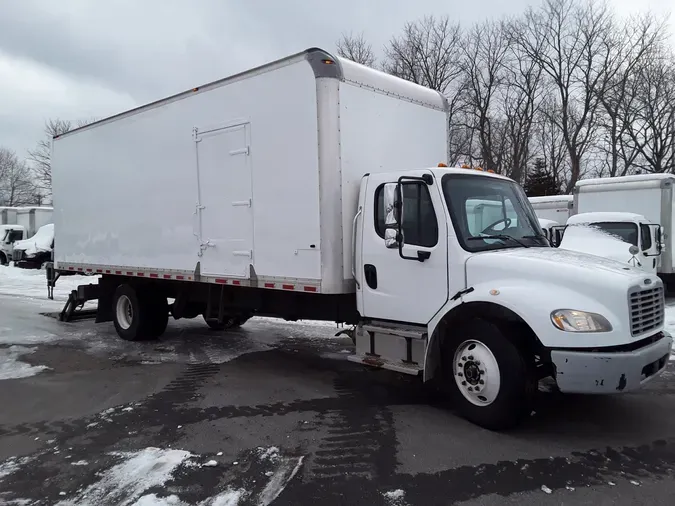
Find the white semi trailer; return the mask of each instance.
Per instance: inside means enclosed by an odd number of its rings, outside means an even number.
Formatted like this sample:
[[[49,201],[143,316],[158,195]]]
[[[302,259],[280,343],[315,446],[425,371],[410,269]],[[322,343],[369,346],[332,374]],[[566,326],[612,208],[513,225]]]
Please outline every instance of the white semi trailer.
[[[310,50],[85,126],[55,138],[52,157],[56,272],[100,273],[98,285],[83,285],[71,296],[70,309],[82,301],[98,299],[97,322],[113,321],[119,336],[130,341],[156,338],[164,332],[169,318],[203,318],[214,330],[235,327],[256,315],[333,321],[353,325],[354,362],[410,374],[443,387],[454,397],[459,413],[476,423],[495,430],[512,426],[529,414],[538,379],[552,375],[563,392],[607,394],[636,389],[665,369],[673,340],[664,330],[664,293],[660,278],[604,259],[549,248],[522,187],[508,178],[479,171],[437,166],[447,158],[448,105],[440,93],[314,49]],[[502,212],[479,230],[469,223],[474,202],[492,201]]]

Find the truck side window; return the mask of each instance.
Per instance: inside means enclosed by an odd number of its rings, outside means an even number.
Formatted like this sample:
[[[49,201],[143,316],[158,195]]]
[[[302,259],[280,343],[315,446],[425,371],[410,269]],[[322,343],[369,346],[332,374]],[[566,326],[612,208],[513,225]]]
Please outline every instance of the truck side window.
[[[641,246],[643,251],[649,250],[652,246],[652,240],[651,231],[650,227],[644,224],[640,224],[641,241],[642,245]]]
[[[438,223],[429,191],[425,184],[410,182],[402,185],[404,211],[402,230],[405,240],[405,244],[426,247],[434,247],[438,241]],[[383,208],[384,185],[380,185],[376,190],[375,201],[376,208],[375,213],[375,228],[378,235],[384,239],[385,219]]]

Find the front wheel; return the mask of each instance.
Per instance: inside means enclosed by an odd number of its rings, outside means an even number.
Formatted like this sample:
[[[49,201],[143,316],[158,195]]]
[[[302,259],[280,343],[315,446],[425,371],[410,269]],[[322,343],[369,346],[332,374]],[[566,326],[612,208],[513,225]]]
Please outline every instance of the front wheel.
[[[530,414],[537,384],[533,365],[502,329],[494,323],[482,320],[472,320],[450,337],[445,347],[446,381],[458,408],[463,417],[482,427],[492,430],[501,430],[514,427],[526,416]]]

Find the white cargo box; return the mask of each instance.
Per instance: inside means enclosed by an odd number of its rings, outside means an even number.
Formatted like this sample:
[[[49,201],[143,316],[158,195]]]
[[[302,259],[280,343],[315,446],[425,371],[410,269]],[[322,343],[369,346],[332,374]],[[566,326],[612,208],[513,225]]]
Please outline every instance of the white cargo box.
[[[74,130],[53,140],[54,229],[56,269],[95,272],[329,293],[345,293],[354,290],[351,271],[352,225],[356,212],[360,180],[365,173],[402,170],[434,166],[447,160],[447,102],[439,93],[312,48],[304,52]]]

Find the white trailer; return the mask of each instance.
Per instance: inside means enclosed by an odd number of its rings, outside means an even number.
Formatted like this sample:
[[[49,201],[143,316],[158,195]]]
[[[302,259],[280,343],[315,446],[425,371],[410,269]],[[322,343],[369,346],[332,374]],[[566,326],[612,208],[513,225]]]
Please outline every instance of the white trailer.
[[[675,176],[671,174],[648,174],[609,178],[603,178],[582,180],[577,183],[574,190],[574,214],[596,212],[615,212],[620,211],[638,214],[648,221],[640,225],[640,237],[644,238],[640,246],[640,255],[645,262],[656,262],[657,272],[670,282],[675,272],[675,266],[673,252],[674,243],[673,214],[675,210],[673,203],[673,186]],[[657,224],[662,227],[651,226]]]
[[[566,221],[573,213],[573,195],[555,195],[551,196],[529,197],[529,200],[538,218],[554,221],[560,225],[565,225]]]
[[[27,238],[32,237],[42,226],[53,223],[53,207],[38,207],[32,206],[30,207],[20,207],[16,208],[16,224],[23,226],[26,230]]]
[[[601,258],[550,249],[522,188],[509,178],[483,172],[437,166],[447,157],[448,106],[442,94],[315,49],[310,50],[77,129],[54,139],[52,153],[56,273],[85,272],[102,274],[99,284],[80,286],[63,310],[66,317],[80,301],[98,299],[97,322],[113,321],[119,336],[130,341],[155,338],[164,333],[170,313],[176,319],[202,316],[213,329],[232,328],[257,315],[351,323],[355,352],[349,360],[417,376],[426,382],[437,382],[455,398],[458,410],[472,422],[494,429],[512,426],[529,414],[538,379],[552,375],[563,392],[614,393],[638,388],[666,367],[673,340],[664,330],[664,288],[659,278]],[[502,214],[479,230],[469,228],[472,201],[493,201]]]

